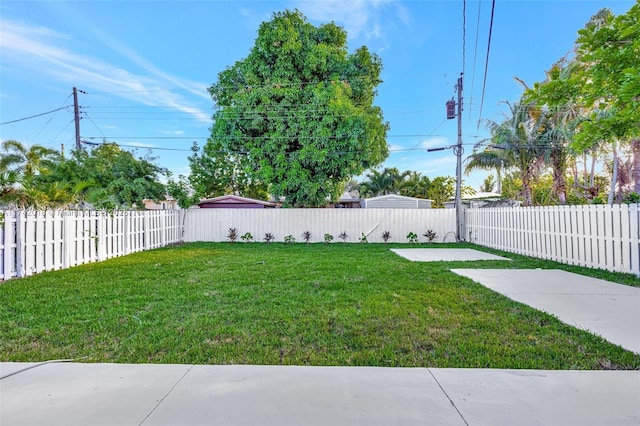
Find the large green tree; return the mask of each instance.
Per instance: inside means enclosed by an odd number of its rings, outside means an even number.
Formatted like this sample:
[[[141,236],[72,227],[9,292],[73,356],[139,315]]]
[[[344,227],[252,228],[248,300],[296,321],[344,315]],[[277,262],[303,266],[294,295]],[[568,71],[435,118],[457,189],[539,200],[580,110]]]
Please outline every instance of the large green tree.
[[[629,144],[634,155],[633,178],[634,182],[633,191],[640,192],[640,2],[636,2],[627,13],[615,17],[608,8],[599,11],[579,33],[577,41],[577,58],[584,66],[584,77],[582,87],[582,95],[585,102],[593,110],[590,119],[582,122],[575,142],[584,147],[592,146],[604,140],[612,144],[614,165],[618,163],[617,152],[619,144]],[[613,179],[612,185],[616,185],[618,179]]]
[[[220,73],[217,82],[208,89],[218,108],[214,114],[211,140],[206,144],[214,146],[213,150],[224,155],[243,157],[237,163],[250,178],[267,184],[273,197],[284,197],[288,205],[306,207],[323,206],[329,200],[336,200],[351,177],[379,164],[388,156],[386,133],[388,128],[380,108],[373,105],[382,66],[379,57],[362,47],[350,54],[347,48],[346,31],[332,23],[313,27],[298,10],[276,13],[270,21],[261,24],[255,44],[247,57]],[[202,155],[207,155],[206,145]]]

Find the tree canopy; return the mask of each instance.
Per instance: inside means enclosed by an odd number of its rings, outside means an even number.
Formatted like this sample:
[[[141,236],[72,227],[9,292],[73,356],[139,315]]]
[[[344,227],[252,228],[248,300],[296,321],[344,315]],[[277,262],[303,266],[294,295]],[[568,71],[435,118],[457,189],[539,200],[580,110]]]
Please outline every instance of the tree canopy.
[[[199,156],[201,160],[212,159],[211,167],[222,167],[223,162],[232,163],[237,174],[240,170],[252,181],[268,185],[269,191],[274,197],[284,197],[287,205],[305,207],[321,206],[339,197],[348,179],[382,162],[388,155],[386,140],[387,124],[379,107],[373,105],[382,67],[380,58],[363,47],[350,54],[347,48],[345,31],[333,23],[313,27],[298,10],[275,13],[271,21],[261,23],[256,41],[248,56],[220,73],[217,82],[208,88],[217,108],[213,117],[212,135]]]
[[[166,170],[154,164],[154,159],[148,156],[136,158],[133,153],[123,150],[114,143],[104,143],[87,150],[75,150],[68,159],[50,149],[37,145],[27,147],[17,141],[7,141],[2,145],[3,151],[0,163],[0,206],[31,208],[87,207],[112,209],[137,207],[142,208],[144,199],[162,199],[165,195],[165,187],[159,180],[161,176],[167,174]]]

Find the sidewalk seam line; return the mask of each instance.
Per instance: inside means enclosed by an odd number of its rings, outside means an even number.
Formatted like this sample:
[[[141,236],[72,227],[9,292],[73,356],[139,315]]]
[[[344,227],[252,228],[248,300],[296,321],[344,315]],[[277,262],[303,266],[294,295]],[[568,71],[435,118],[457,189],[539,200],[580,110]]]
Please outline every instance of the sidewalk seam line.
[[[141,426],[153,413],[175,388],[184,378],[191,370],[194,366],[195,365],[191,365],[188,369],[168,391],[157,403],[153,408],[145,417],[139,424],[138,426]]]
[[[433,373],[430,368],[427,368],[427,369],[432,377],[438,385],[439,386],[441,390],[450,402],[466,425],[469,426],[469,424],[464,417],[456,405],[447,393]]]

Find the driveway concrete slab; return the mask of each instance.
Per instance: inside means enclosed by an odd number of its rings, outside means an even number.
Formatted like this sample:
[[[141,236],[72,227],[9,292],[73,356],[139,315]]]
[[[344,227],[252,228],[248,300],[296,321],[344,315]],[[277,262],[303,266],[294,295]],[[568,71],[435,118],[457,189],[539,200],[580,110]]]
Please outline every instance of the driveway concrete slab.
[[[488,260],[511,260],[507,258],[472,249],[448,249],[426,248],[417,248],[415,249],[391,249],[392,252],[411,261],[423,262],[444,261],[465,261]]]
[[[633,352],[640,353],[640,288],[627,286],[559,270],[477,269],[453,269],[452,272],[469,278],[512,299],[553,315],[565,323],[594,333],[613,343]]]
[[[444,390],[451,399],[469,425],[640,425],[640,371],[562,371],[462,369],[430,369]]]
[[[150,365],[52,363],[36,367],[6,378],[0,381],[0,425],[139,425],[184,375],[191,366],[185,365]],[[26,365],[3,363],[2,370],[11,369]]]
[[[205,424],[236,425],[314,425],[439,424],[446,425],[519,424],[594,424],[611,425],[640,424],[640,371],[554,371],[347,367],[216,366],[51,363],[24,371],[0,381],[0,425],[150,425],[177,424],[187,426]],[[29,364],[3,363],[1,368],[21,369]]]
[[[426,369],[410,368],[256,366],[195,366],[143,425],[208,424],[241,425],[419,425],[430,424],[464,425],[462,418]]]

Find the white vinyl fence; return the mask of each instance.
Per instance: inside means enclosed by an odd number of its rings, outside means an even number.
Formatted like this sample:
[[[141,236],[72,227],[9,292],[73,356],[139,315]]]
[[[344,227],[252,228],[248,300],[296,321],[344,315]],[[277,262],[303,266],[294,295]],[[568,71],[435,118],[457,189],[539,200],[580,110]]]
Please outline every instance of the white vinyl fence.
[[[14,277],[22,277],[45,271],[62,269],[81,264],[99,261],[136,252],[160,247],[173,243],[182,241],[183,212],[175,210],[149,211],[124,211],[110,212],[51,210],[43,211],[18,210],[0,211],[0,280],[7,280]]]
[[[435,241],[455,241],[455,210],[449,209],[191,209],[186,212],[184,242],[203,241],[227,241],[228,230],[235,227],[239,237],[249,231],[256,241],[262,241],[267,233],[272,233],[276,241],[282,242],[287,235],[292,235],[298,243],[303,241],[302,234],[306,231],[310,231],[312,243],[324,241],[324,234],[332,234],[334,242],[342,242],[338,237],[344,231],[348,236],[346,242],[358,242],[363,233],[369,242],[383,242],[382,233],[388,231],[391,237],[389,241],[407,243],[407,233],[414,232],[420,241],[426,241],[422,234],[429,230],[433,230],[437,236]]]
[[[302,233],[309,230],[312,242],[324,241],[324,234],[332,234],[334,242],[342,242],[338,237],[343,231],[348,234],[347,242],[356,243],[364,233],[369,242],[383,242],[382,233],[387,231],[391,234],[390,242],[407,242],[407,233],[414,232],[422,242],[427,240],[422,234],[429,230],[436,232],[436,242],[455,241],[455,209],[192,209],[131,212],[60,211],[28,211],[20,210],[0,211],[0,281],[112,258],[179,242],[208,241],[226,241],[230,227],[236,229],[238,237],[249,232],[256,241],[262,241],[268,232],[280,243],[289,234],[302,243]],[[483,246],[564,263],[640,275],[640,208],[636,205],[602,205],[522,208],[466,209],[464,239]]]
[[[640,275],[640,213],[638,204],[630,205],[596,205],[517,208],[472,209],[466,210],[466,237],[467,241],[505,251],[582,266]]]

